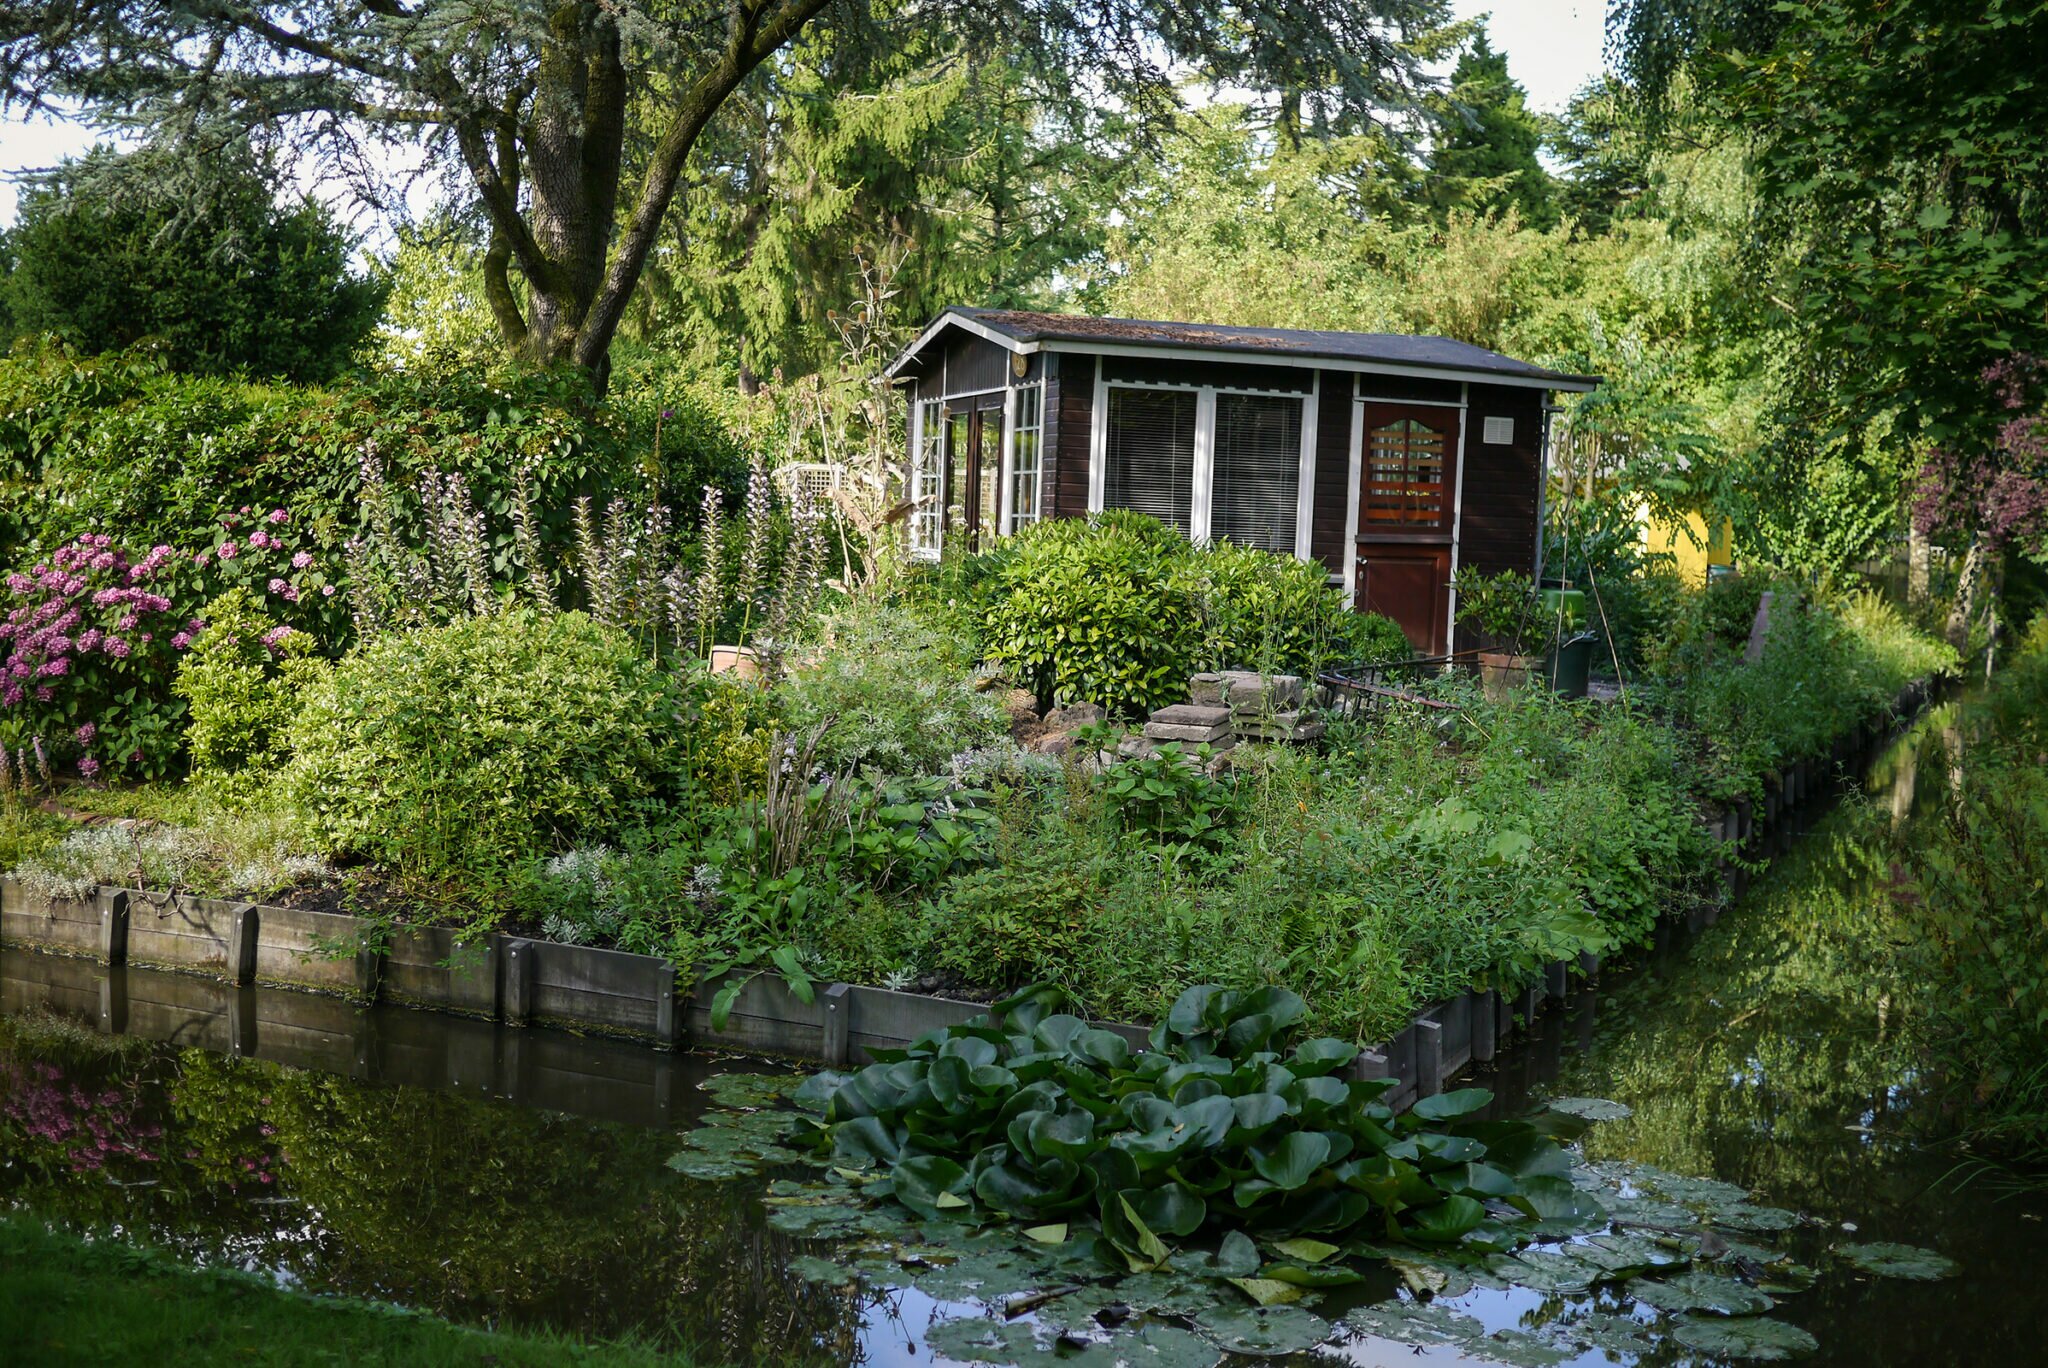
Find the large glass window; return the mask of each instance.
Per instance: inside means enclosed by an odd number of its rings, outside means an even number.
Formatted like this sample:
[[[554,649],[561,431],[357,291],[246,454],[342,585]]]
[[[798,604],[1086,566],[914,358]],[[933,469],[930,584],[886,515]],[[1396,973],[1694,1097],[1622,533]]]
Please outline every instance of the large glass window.
[[[1381,527],[1440,527],[1445,519],[1445,478],[1448,442],[1446,433],[1410,417],[1370,431],[1361,522]]]
[[[1213,538],[1283,554],[1295,553],[1304,402],[1299,397],[1219,393],[1216,398],[1209,529]]]
[[[1189,535],[1191,528],[1198,395],[1192,391],[1109,388],[1102,506],[1112,509],[1128,509],[1151,515]]]
[[[940,554],[943,517],[942,498],[942,444],[944,436],[940,401],[922,401],[918,407],[917,431],[914,443],[909,494],[914,506],[910,519],[910,544],[913,555],[936,557]]]
[[[1041,453],[1043,387],[1038,383],[1016,390],[1011,443],[1010,521],[1007,530],[1013,532],[1036,522],[1040,515]]]

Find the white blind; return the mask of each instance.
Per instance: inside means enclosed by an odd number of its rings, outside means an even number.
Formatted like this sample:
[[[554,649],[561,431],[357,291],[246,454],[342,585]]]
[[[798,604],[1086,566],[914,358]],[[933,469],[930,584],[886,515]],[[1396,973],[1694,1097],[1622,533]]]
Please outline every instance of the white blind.
[[[1109,391],[1104,492],[1104,508],[1128,509],[1154,516],[1186,534],[1190,532],[1197,404],[1196,393],[1112,387]]]
[[[1216,398],[1210,529],[1215,538],[1283,554],[1295,552],[1304,401],[1294,397],[1219,393]]]

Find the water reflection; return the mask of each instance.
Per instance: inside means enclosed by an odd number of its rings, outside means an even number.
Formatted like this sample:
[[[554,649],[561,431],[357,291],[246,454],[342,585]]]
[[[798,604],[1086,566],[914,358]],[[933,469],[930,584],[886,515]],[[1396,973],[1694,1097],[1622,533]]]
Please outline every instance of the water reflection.
[[[255,1036],[236,1035],[235,1014],[169,1013],[163,995],[216,989],[200,980],[138,984],[139,970],[104,981],[110,1000],[129,989],[127,1026],[159,1028],[177,1044],[95,1033],[46,1005],[79,987],[52,982],[91,965],[13,952],[3,957],[6,1022],[0,1025],[0,1201],[74,1228],[129,1232],[201,1262],[237,1264],[313,1290],[383,1298],[473,1323],[549,1326],[599,1338],[628,1333],[740,1363],[846,1363],[854,1357],[862,1310],[857,1297],[808,1285],[786,1269],[796,1242],[769,1229],[755,1192],[731,1185],[689,1183],[665,1168],[675,1137],[667,1129],[512,1105],[491,1094],[508,1088],[523,1100],[564,1095],[607,1109],[601,1046],[566,1078],[554,1053],[591,1043],[529,1035],[507,1061],[458,1028],[434,1049],[373,1019],[346,1031],[347,1005],[281,993],[282,1004],[255,1003]],[[357,1080],[351,1070],[382,1077],[428,1067],[466,1059],[443,1089]],[[703,1064],[667,1059],[671,1110],[702,1105],[685,1078]],[[223,1043],[327,1059],[331,1073],[213,1049]],[[643,1089],[618,1086],[628,1111],[655,1107],[651,1076]]]
[[[664,1166],[704,1106],[705,1061],[617,1043],[322,999],[12,951],[0,953],[0,1081],[0,1200],[73,1225],[132,1229],[201,1260],[227,1260],[317,1289],[380,1296],[472,1321],[554,1326],[598,1337],[627,1332],[702,1349],[708,1361],[906,1365],[928,1363],[931,1324],[976,1308],[904,1286],[857,1294],[800,1281],[789,1259],[811,1247],[768,1228],[757,1183],[691,1184]],[[1959,1156],[1920,1144],[1936,1128],[1915,1082],[1918,986],[1889,977],[1877,900],[1889,833],[1939,786],[1945,765],[1906,745],[1872,771],[1872,800],[1819,815],[1805,809],[1770,839],[1783,849],[1795,824],[1818,824],[1759,877],[1743,901],[1693,938],[1668,932],[1640,964],[1579,995],[1479,1076],[1512,1108],[1560,1094],[1612,1097],[1635,1110],[1586,1139],[1586,1155],[1727,1180],[1826,1223],[1800,1237],[1817,1260],[1831,1239],[1890,1240],[1932,1246],[1962,1261],[1965,1277],[1940,1284],[1877,1282],[1834,1271],[1778,1312],[1816,1335],[1821,1363],[1943,1365],[2048,1363],[2038,1339],[2048,1228],[2040,1201],[2001,1201],[1946,1181]],[[1600,1321],[1622,1343],[1639,1313],[1612,1290],[1585,1296],[1483,1288],[1456,1299],[1456,1309],[1501,1332]],[[1453,1345],[1421,1349],[1358,1336],[1310,1356],[1317,1363],[1461,1362]],[[1588,1352],[1574,1363],[1701,1361],[1669,1340],[1644,1334],[1627,1350]],[[1334,1321],[1352,1304],[1334,1297],[1316,1309]]]

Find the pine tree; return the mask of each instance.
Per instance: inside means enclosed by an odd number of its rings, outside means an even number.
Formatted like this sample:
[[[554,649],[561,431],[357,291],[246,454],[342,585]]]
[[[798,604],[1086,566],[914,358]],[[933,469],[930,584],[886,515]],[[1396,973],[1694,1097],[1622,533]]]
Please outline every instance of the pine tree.
[[[1446,130],[1429,155],[1432,203],[1440,210],[1465,209],[1481,213],[1503,213],[1513,207],[1525,224],[1547,229],[1558,220],[1552,180],[1537,158],[1543,135],[1538,117],[1526,107],[1526,91],[1509,76],[1505,54],[1493,51],[1482,26],[1459,61],[1452,78],[1445,120]]]

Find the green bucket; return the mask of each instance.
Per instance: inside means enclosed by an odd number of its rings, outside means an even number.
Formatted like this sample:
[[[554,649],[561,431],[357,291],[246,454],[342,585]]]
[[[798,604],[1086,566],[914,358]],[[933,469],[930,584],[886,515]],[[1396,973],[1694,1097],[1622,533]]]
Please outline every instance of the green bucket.
[[[1586,696],[1594,643],[1599,639],[1593,633],[1579,633],[1568,637],[1545,653],[1543,661],[1543,678],[1561,697],[1582,698]]]

